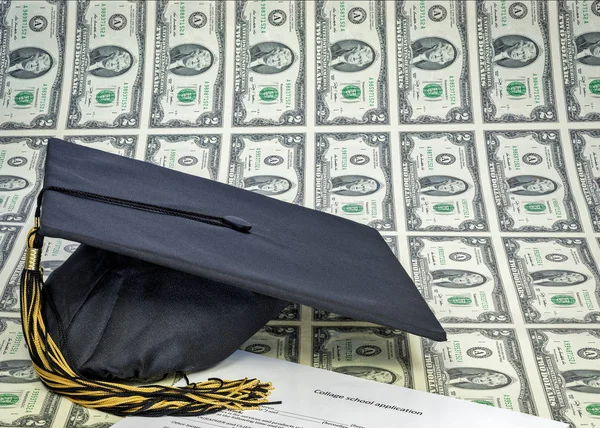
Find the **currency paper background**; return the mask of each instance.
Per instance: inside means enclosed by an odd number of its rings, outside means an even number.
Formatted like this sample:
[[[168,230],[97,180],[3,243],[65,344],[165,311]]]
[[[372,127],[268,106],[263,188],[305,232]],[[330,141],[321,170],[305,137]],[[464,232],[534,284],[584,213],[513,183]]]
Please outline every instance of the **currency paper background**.
[[[448,342],[438,343],[315,308],[292,304],[241,347],[247,351],[314,367],[562,421],[579,428],[600,428],[600,0],[238,1],[0,0],[0,427],[107,427],[117,422],[116,417],[85,409],[47,391],[34,375],[24,344],[19,316],[19,277],[36,194],[41,187],[47,139],[51,136],[218,181],[369,225],[380,232],[449,334]],[[75,250],[77,243],[49,238],[44,245],[42,265],[47,276]]]

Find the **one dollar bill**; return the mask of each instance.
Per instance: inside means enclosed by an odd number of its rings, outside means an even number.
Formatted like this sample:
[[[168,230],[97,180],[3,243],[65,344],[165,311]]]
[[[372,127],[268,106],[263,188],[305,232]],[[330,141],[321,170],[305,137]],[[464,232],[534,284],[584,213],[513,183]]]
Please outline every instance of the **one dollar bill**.
[[[467,3],[455,0],[436,1],[428,4],[410,0],[396,0],[396,14],[399,115],[401,123],[411,124],[438,123],[473,123],[473,115],[471,87],[469,71],[469,52],[467,42]]]
[[[483,115],[485,122],[557,122],[556,102],[553,84],[552,63],[549,32],[548,5],[547,1],[529,0],[518,1],[510,0],[485,0],[477,2],[477,31]]]
[[[559,0],[558,5],[558,28],[560,39],[560,48],[562,59],[565,95],[568,118],[571,121],[600,121],[600,2],[587,0]]]
[[[562,150],[559,131],[486,131],[485,136],[489,171],[494,199],[502,231],[541,232],[545,231],[562,232],[580,232],[582,228],[578,213],[567,175],[567,167]]]
[[[306,120],[306,65],[305,2],[300,0],[291,0],[272,2],[253,0],[236,0],[234,101],[233,126],[287,126],[304,125]]]
[[[75,55],[73,67],[73,84],[66,127],[91,129],[104,128],[139,128],[145,53],[145,37],[146,7],[144,2],[117,0],[108,2],[95,0],[78,0],[75,42]]]
[[[389,124],[388,77],[387,54],[386,3],[374,0],[356,0],[352,1],[336,0],[317,0],[316,5],[315,37],[316,51],[316,125]]]
[[[560,329],[532,329],[528,330],[531,343],[534,353],[537,369],[553,419],[567,423],[572,427],[597,427],[600,423],[600,356],[600,329]]]
[[[56,129],[60,104],[60,94],[62,85],[65,48],[67,3],[54,1],[14,1],[0,2],[0,79],[0,129]]]
[[[220,1],[176,1],[162,0],[156,4],[156,26],[154,72],[154,84],[152,90],[152,109],[150,126],[172,128],[221,126],[223,121],[225,54],[225,3]]]

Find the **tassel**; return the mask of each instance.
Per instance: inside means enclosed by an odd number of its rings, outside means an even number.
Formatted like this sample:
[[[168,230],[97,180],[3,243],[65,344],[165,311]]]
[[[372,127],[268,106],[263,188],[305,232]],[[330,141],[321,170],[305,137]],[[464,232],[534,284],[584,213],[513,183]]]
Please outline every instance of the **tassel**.
[[[271,383],[265,383],[255,379],[244,379],[231,381],[212,378],[205,382],[189,384],[183,387],[170,387],[157,385],[143,386],[133,386],[84,378],[71,368],[60,350],[46,329],[41,312],[43,277],[40,267],[40,262],[43,239],[38,233],[40,216],[36,215],[35,225],[28,234],[25,265],[21,280],[21,311],[24,335],[33,365],[41,381],[51,390],[82,406],[96,409],[119,416],[144,416],[148,417],[169,416],[195,416],[212,414],[226,409],[233,410],[257,410],[261,405],[281,403],[266,401],[273,388]]]

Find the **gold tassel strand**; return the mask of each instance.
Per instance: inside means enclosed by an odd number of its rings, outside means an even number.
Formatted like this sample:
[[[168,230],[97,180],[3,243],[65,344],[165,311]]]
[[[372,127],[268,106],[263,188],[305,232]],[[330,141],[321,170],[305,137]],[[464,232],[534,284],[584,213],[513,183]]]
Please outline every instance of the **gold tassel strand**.
[[[93,408],[119,416],[193,416],[210,414],[223,410],[251,410],[267,404],[278,404],[278,402],[268,402],[267,398],[273,389],[271,383],[265,383],[255,379],[242,379],[233,381],[216,379],[210,379],[206,382],[190,384],[180,388],[156,385],[144,386],[132,386],[111,382],[91,380],[82,377],[72,369],[51,336],[47,332],[41,312],[43,277],[40,267],[41,252],[43,240],[39,233],[39,218],[36,214],[35,224],[28,235],[25,265],[21,280],[21,312],[25,339],[35,369],[41,381],[51,390],[66,397],[72,401],[85,407]]]

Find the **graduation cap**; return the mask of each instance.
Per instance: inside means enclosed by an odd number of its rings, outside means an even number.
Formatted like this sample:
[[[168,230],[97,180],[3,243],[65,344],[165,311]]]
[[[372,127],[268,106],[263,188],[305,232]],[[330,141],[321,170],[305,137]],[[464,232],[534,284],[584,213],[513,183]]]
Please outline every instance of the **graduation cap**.
[[[127,382],[133,379],[146,379],[178,371],[190,372],[205,369],[228,357],[291,301],[443,341],[445,332],[390,249],[376,230],[342,218],[280,201],[228,185],[52,138],[48,144],[43,188],[38,197],[34,226],[30,232],[21,289],[23,328],[31,358],[41,381],[50,389],[82,405],[122,416],[133,415],[149,416],[207,414],[224,409],[248,410],[266,404],[272,385],[253,378],[230,381],[215,379],[178,388],[161,386],[137,386]],[[50,275],[44,286],[39,266],[43,237],[55,237],[82,243],[74,254]]]

